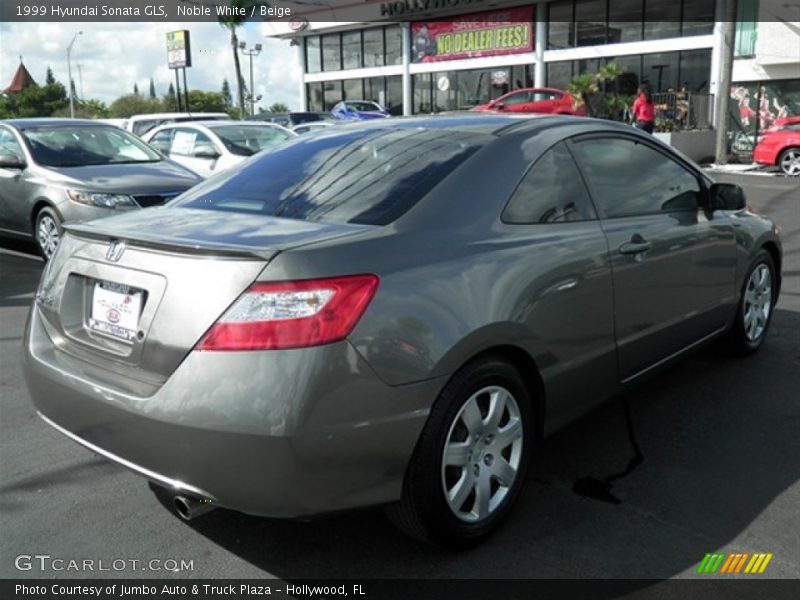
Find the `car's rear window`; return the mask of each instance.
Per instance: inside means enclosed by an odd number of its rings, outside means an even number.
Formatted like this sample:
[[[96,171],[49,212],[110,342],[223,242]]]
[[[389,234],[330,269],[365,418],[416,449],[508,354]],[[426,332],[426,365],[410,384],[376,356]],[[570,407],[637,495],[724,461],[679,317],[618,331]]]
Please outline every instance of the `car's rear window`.
[[[474,133],[410,128],[382,129],[367,128],[300,137],[265,152],[239,166],[208,179],[174,201],[171,206],[249,213],[312,221],[382,225],[392,222],[408,210],[485,142],[488,137]]]

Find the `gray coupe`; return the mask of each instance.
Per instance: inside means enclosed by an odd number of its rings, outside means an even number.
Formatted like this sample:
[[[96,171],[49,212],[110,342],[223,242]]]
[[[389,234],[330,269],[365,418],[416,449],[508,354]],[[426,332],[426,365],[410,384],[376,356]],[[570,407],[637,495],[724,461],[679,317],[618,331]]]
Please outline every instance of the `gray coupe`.
[[[526,117],[475,114],[387,120],[343,126],[288,141],[204,182],[164,207],[70,226],[43,276],[25,332],[24,370],[31,395],[43,419],[70,438],[170,490],[179,514],[188,520],[218,505],[256,515],[294,518],[382,503],[399,527],[419,538],[450,547],[476,544],[508,517],[542,437],[709,341],[719,339],[736,354],[754,353],[764,342],[779,292],[782,254],[777,225],[747,209],[740,187],[713,183],[695,164],[653,138],[622,124],[560,116]]]

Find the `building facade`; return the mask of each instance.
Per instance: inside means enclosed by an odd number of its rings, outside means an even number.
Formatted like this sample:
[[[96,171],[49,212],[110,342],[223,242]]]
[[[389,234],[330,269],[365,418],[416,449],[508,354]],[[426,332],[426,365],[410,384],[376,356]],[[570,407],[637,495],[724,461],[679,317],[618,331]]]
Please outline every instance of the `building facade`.
[[[724,41],[720,33],[720,4],[714,0],[569,0],[530,2],[503,2],[501,8],[488,0],[450,0],[436,3],[440,10],[414,11],[420,3],[402,2],[373,3],[381,18],[404,17],[404,22],[399,22],[361,22],[301,22],[293,28],[265,25],[265,34],[289,39],[297,48],[298,63],[303,73],[301,96],[304,110],[326,111],[341,100],[368,99],[382,103],[396,116],[472,108],[520,87],[565,87],[576,74],[596,71],[602,66],[613,62],[626,70],[619,83],[621,93],[634,94],[640,83],[648,83],[654,92],[681,91],[717,93],[719,64]],[[770,98],[788,95],[777,103],[800,115],[800,99],[795,92],[800,80],[800,23],[777,21],[768,3],[780,0],[738,0],[737,55],[732,96],[738,87],[750,86],[749,99],[756,98],[765,81],[775,90]]]

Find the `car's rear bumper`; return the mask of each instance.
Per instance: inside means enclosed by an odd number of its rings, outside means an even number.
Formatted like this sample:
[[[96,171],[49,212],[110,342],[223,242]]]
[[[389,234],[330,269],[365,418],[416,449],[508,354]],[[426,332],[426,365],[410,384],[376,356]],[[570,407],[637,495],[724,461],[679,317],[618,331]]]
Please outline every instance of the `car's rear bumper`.
[[[347,341],[309,349],[252,353],[191,352],[164,385],[150,397],[137,397],[92,380],[90,366],[53,346],[34,307],[25,334],[24,371],[33,403],[49,424],[90,449],[166,487],[211,499],[216,504],[251,514],[281,517],[296,517],[389,502],[399,498],[406,466],[441,382],[436,380],[395,388],[382,383]]]

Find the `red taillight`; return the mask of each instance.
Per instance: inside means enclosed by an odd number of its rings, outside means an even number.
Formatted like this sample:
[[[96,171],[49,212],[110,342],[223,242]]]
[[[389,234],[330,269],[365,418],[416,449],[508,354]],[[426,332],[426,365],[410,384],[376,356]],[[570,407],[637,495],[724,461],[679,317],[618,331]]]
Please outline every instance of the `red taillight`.
[[[379,279],[374,275],[368,274],[320,279],[282,282],[260,282],[252,285],[211,328],[199,342],[196,349],[203,351],[227,351],[283,349],[316,346],[342,340],[353,330],[377,290]]]

